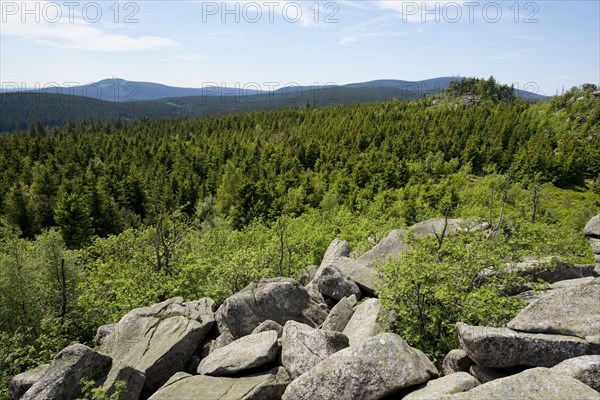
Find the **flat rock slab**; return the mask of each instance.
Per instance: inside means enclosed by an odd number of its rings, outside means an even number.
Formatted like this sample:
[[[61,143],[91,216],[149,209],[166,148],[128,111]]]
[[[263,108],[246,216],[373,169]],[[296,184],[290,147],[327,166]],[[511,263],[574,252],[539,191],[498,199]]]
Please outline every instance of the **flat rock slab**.
[[[424,383],[438,376],[436,368],[420,350],[412,348],[397,335],[390,333],[385,333],[369,339],[360,346],[347,348],[332,355],[292,382],[286,390],[282,398],[284,400],[327,400],[350,399],[356,400],[379,399],[397,392],[405,388]]]
[[[81,379],[87,379],[95,380],[107,374],[112,364],[112,360],[109,356],[99,353],[84,345],[80,344],[75,344],[64,349],[57,354],[50,365],[36,382],[24,395],[21,399],[26,400],[74,400],[80,397],[82,388]]]
[[[201,375],[194,376],[186,374],[182,374],[170,380],[152,396],[148,400],[193,400],[197,399],[206,400],[279,400],[289,382],[289,378],[284,369],[280,367],[261,374],[238,378],[216,377]]]
[[[173,298],[161,303],[147,307],[132,310],[122,318],[114,329],[104,340],[102,349],[107,352],[118,362],[124,365],[129,365],[142,372],[146,378],[144,392],[147,396],[155,391],[177,372],[185,370],[187,364],[214,323],[214,316],[212,309],[214,302],[210,299],[204,299],[189,303],[185,303],[182,298]]]
[[[511,329],[525,332],[546,333],[552,333],[575,336],[582,338],[600,334],[600,284],[583,284],[572,288],[555,290],[529,305],[524,309],[511,321],[506,325]]]
[[[343,333],[312,328],[307,325],[299,323],[290,320],[284,327],[282,339],[282,345],[281,362],[293,380],[308,371],[320,362],[337,352],[349,346],[348,339]]]
[[[581,382],[570,377],[554,373],[546,368],[533,368],[516,375],[500,379],[478,386],[467,392],[441,397],[446,400],[503,400],[508,399],[531,400],[549,399],[556,400],[591,400],[600,399],[600,394]]]
[[[381,323],[382,319],[387,319],[391,322],[391,315],[385,310],[384,310],[379,299],[370,298],[357,306],[351,318],[347,324],[343,332],[349,339],[350,346],[355,346],[359,345],[366,340],[387,330],[387,325],[385,322]]]
[[[590,356],[583,356],[566,360],[551,368],[552,371],[561,375],[569,376],[580,381],[600,393],[600,355],[592,355]]]
[[[271,320],[283,326],[288,320],[295,320],[315,327],[323,323],[327,316],[327,311],[323,310],[316,302],[312,300],[307,290],[294,280],[286,278],[263,279],[257,284],[252,284],[243,290],[226,299],[216,312],[216,318],[219,330],[222,334],[227,333],[236,339],[249,335],[264,321]]]
[[[459,372],[429,381],[425,386],[410,393],[403,398],[403,400],[427,400],[436,399],[444,395],[459,393],[465,392],[472,389],[480,384],[480,382],[472,376],[465,372]]]
[[[389,234],[371,249],[355,260],[361,264],[368,267],[373,268],[391,260],[398,260],[404,251],[408,250],[408,246],[405,242],[407,231],[403,230],[392,230]]]
[[[200,363],[198,367],[198,373],[204,375],[222,376],[234,374],[243,371],[258,367],[271,363],[275,360],[277,354],[278,348],[277,342],[278,338],[278,334],[276,330],[271,330],[246,336],[236,340],[229,344],[212,352],[205,358]]]
[[[462,323],[456,323],[457,333],[462,347],[473,361],[479,365],[491,368],[506,368],[516,366],[537,366],[550,367],[570,358],[586,355],[590,343],[578,337],[557,335],[524,333],[511,330],[507,328],[499,328],[472,326]]]

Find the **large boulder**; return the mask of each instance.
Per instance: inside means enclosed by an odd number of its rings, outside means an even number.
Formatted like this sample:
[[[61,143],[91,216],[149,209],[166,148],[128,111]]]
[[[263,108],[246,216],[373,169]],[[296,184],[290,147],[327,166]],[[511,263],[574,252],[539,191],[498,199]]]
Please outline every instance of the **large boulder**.
[[[444,225],[446,225],[445,235],[454,234],[458,232],[480,230],[486,226],[485,224],[480,224],[469,226],[468,220],[460,219],[448,219],[446,222],[446,218],[435,218],[417,223],[409,227],[408,229],[416,239],[434,235],[441,235],[444,230]]]
[[[18,400],[41,378],[48,368],[50,364],[44,364],[36,367],[32,369],[17,375],[12,378],[9,385],[9,400]]]
[[[347,257],[339,257],[330,263],[339,269],[343,274],[347,276],[358,285],[359,288],[365,293],[370,296],[374,295],[377,286],[381,281],[381,276],[379,272],[373,268],[368,267],[362,264],[357,261]]]
[[[587,238],[591,238],[600,239],[600,214],[598,214],[590,219],[584,228],[584,234]]]
[[[154,392],[168,380],[176,372],[183,371],[214,323],[214,315],[212,309],[214,302],[210,299],[206,299],[185,303],[182,298],[175,298],[144,308],[135,309],[126,314],[118,323],[114,330],[105,339],[102,349],[107,352],[118,362],[124,365],[129,365],[142,372],[145,376],[144,394],[148,395]]]
[[[64,349],[57,354],[50,365],[44,373],[24,395],[21,399],[26,400],[73,400],[81,396],[82,385],[81,380],[84,379],[95,380],[107,374],[112,364],[112,360],[109,356],[99,353],[84,345],[80,344],[75,344]]]
[[[111,323],[113,324],[108,324],[100,326],[97,330],[97,332],[94,338],[93,339],[93,344],[98,347],[99,347],[103,346],[106,339],[115,329],[117,325],[118,324]]]
[[[97,385],[103,388],[109,396],[113,395],[118,389],[119,382],[125,383],[125,391],[121,393],[119,400],[138,400],[142,392],[145,381],[145,377],[143,373],[130,366],[117,363],[113,363],[111,369],[106,377],[96,381]]]
[[[257,284],[252,284],[243,290],[226,299],[217,311],[216,318],[220,332],[229,334],[235,339],[251,334],[254,329],[266,320],[272,320],[283,326],[289,320],[295,320],[315,327],[323,323],[328,313],[312,300],[306,289],[293,279],[283,278],[263,279]]]
[[[550,333],[574,336],[582,338],[600,334],[600,279],[594,284],[584,284],[570,288],[555,290],[529,305],[524,309],[511,321],[507,324],[508,328],[519,331],[538,333]]]
[[[216,400],[279,400],[289,382],[289,377],[284,369],[280,367],[263,373],[244,377],[233,378],[198,375],[181,374],[172,378],[148,400],[185,400],[189,399]]]
[[[429,381],[423,386],[403,397],[403,400],[426,400],[437,399],[444,395],[459,393],[468,391],[480,384],[480,382],[466,372],[458,372],[450,375]]]
[[[600,394],[584,384],[568,376],[557,374],[546,368],[533,368],[512,376],[496,380],[476,387],[467,392],[456,394],[443,398],[449,400],[515,399],[526,400],[553,399],[551,400],[571,400],[575,399],[582,400],[600,399]]]
[[[442,364],[442,371],[443,375],[447,375],[452,374],[458,372],[469,372],[470,368],[473,364],[473,362],[468,356],[466,352],[462,349],[452,349],[444,358]]]
[[[592,355],[588,356],[585,356],[569,359],[562,362],[551,368],[552,371],[558,374],[572,377],[591,387],[593,389],[600,392],[600,355]]]
[[[317,364],[327,358],[331,355],[349,346],[347,337],[343,334],[339,332],[330,331],[311,328],[310,326],[293,321],[289,321],[284,327],[282,339],[282,347],[281,360],[282,366],[286,368],[292,379],[296,378],[309,370]]]
[[[408,250],[408,246],[405,242],[407,231],[403,230],[392,230],[389,234],[378,243],[370,250],[365,253],[356,260],[359,263],[372,268],[382,264],[389,260],[398,260],[404,251]]]
[[[436,368],[420,350],[412,348],[397,335],[390,333],[385,333],[369,339],[359,346],[347,348],[332,355],[292,382],[287,388],[283,396],[282,400],[297,400],[378,399],[396,393],[411,386],[422,384],[438,376]]]
[[[456,323],[458,337],[462,347],[473,361],[479,365],[491,368],[506,368],[516,366],[536,366],[551,367],[567,359],[584,355],[588,352],[589,342],[577,337],[557,335],[524,333],[511,330],[507,328],[499,328],[472,326],[462,323]]]
[[[327,264],[332,262],[338,258],[343,257],[349,257],[350,251],[349,242],[336,238],[331,242],[326,251],[322,260],[321,265]]]
[[[346,326],[343,332],[349,339],[350,346],[357,346],[369,338],[389,330],[389,324],[393,319],[390,313],[383,308],[380,299],[370,298],[357,306],[352,316]]]
[[[278,351],[278,336],[277,331],[272,330],[249,335],[236,340],[229,344],[212,352],[200,362],[198,369],[198,373],[204,375],[223,376],[233,374],[272,363],[275,359]]]
[[[359,299],[362,293],[356,283],[343,273],[335,266],[331,264],[324,264],[318,270],[312,282],[318,289],[322,295],[333,299],[338,300],[348,296],[354,295]]]
[[[497,276],[501,276],[511,273],[523,278],[528,282],[536,282],[540,280],[550,283],[554,283],[559,281],[583,278],[593,276],[594,272],[594,265],[587,265],[573,264],[562,261],[555,257],[546,257],[541,259],[530,257],[523,257],[519,263],[507,263],[503,269],[499,270],[483,269],[479,275],[480,282],[486,282],[490,277]],[[530,288],[530,285],[521,285],[510,290],[514,291],[521,292]]]
[[[331,310],[329,314],[324,322],[321,327],[321,329],[326,330],[341,332],[343,331],[351,318],[353,314],[353,307],[356,303],[356,299],[355,295],[350,297],[346,297],[340,300]]]

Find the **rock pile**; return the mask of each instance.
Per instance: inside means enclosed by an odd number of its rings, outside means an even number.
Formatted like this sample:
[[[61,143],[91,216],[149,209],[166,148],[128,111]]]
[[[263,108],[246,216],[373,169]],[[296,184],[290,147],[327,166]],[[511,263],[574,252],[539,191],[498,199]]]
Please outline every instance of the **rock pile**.
[[[63,349],[51,363],[14,377],[10,387],[10,399],[69,400],[81,397],[81,379],[93,380],[111,395],[120,381],[127,385],[121,400],[152,399],[238,399],[267,400],[404,398],[409,399],[539,399],[600,399],[600,280],[592,273],[578,282],[558,281],[552,289],[535,300],[503,328],[481,327],[456,324],[461,348],[451,351],[443,361],[441,374],[423,352],[408,345],[400,336],[389,332],[389,324],[394,316],[385,311],[378,299],[372,297],[380,277],[374,267],[389,259],[396,259],[407,249],[405,238],[408,231],[393,231],[376,246],[356,259],[351,258],[348,243],[335,239],[306,285],[289,278],[267,279],[249,286],[225,300],[216,311],[211,298],[188,302],[175,298],[148,307],[132,310],[117,323],[100,327],[95,339],[96,349],[78,344]],[[431,220],[410,228],[416,236],[440,232],[440,220]],[[600,215],[588,223],[585,233],[594,247],[600,240]],[[450,221],[448,232],[465,229],[460,221]],[[583,268],[565,268],[568,277]],[[545,269],[533,262],[536,274]]]

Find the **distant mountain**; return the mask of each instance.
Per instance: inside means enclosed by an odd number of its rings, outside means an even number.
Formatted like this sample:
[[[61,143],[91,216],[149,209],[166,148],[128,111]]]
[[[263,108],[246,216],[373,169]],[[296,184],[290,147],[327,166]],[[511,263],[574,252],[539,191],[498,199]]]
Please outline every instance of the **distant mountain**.
[[[421,81],[381,80],[337,86],[302,86],[281,88],[272,92],[210,87],[197,89],[172,87],[148,82],[135,82],[118,79],[106,79],[93,84],[68,88],[51,88],[35,91],[0,93],[0,131],[23,130],[33,123],[40,121],[46,125],[58,125],[68,121],[125,119],[194,117],[237,112],[264,111],[288,108],[320,107],[340,104],[376,102],[395,99],[410,100],[422,98],[445,90],[452,81],[461,78],[443,77]],[[529,101],[540,101],[548,98],[523,91],[517,91],[517,95]]]
[[[174,87],[156,83],[129,81],[117,78],[111,78],[88,84],[79,86],[65,87],[52,87],[35,90],[30,90],[26,91],[36,93],[36,92],[80,96],[101,100],[120,102],[127,101],[136,101],[153,100],[176,97],[209,96],[242,96],[253,95],[260,92],[256,90],[240,88],[232,88],[208,85],[202,88],[186,88]]]

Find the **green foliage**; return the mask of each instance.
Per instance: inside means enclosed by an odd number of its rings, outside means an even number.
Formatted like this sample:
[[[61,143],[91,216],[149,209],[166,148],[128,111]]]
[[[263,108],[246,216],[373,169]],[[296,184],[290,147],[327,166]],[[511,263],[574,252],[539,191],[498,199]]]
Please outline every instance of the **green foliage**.
[[[126,390],[126,382],[119,380],[115,383],[115,390],[110,395],[106,390],[101,387],[97,387],[95,381],[86,379],[81,379],[82,389],[82,396],[76,400],[119,400]]]
[[[503,263],[510,260],[506,238],[499,236],[493,239],[487,239],[481,232],[446,237],[439,251],[437,239],[431,237],[419,240],[410,240],[411,249],[398,261],[390,262],[380,267],[385,277],[377,292],[385,307],[396,312],[395,326],[398,333],[412,345],[431,353],[445,353],[458,346],[454,325],[458,321],[479,325],[497,326],[507,321],[523,307],[519,299],[503,297],[501,289],[509,283],[514,284],[516,277],[509,276],[481,285],[478,274],[485,268],[498,269],[502,267]]]

